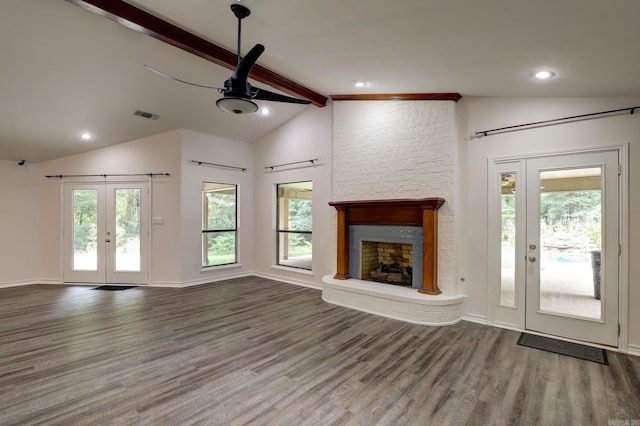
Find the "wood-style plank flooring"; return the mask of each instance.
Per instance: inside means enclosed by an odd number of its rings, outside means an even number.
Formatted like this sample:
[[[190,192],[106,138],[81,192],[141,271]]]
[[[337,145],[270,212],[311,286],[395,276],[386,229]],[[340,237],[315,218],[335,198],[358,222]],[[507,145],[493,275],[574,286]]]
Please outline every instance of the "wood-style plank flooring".
[[[34,286],[0,289],[0,425],[241,425],[437,425],[465,424],[490,425],[591,425],[632,424],[640,419],[640,358],[609,351],[609,367],[515,345],[520,333],[466,322],[446,327],[425,327],[387,319],[324,303],[320,291],[253,277],[181,289],[141,288],[111,292],[76,286]]]

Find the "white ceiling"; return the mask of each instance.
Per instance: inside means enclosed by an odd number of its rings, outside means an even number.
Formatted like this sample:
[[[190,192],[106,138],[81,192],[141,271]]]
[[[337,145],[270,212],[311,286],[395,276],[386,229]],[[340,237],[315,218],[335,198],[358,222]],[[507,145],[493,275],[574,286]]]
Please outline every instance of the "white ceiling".
[[[252,13],[243,22],[243,53],[258,42],[267,46],[258,63],[326,96],[334,94],[459,92],[463,96],[640,96],[640,56],[636,45],[640,0],[540,0],[533,2],[506,0],[366,0],[242,0]],[[0,24],[0,160],[39,162],[183,127],[241,141],[255,142],[310,106],[270,103],[271,115],[232,116],[215,108],[218,92],[180,84],[144,70],[145,63],[182,79],[219,87],[232,72],[62,0],[4,0]],[[232,0],[137,0],[130,3],[235,52],[237,22],[229,8]],[[530,74],[542,68],[553,70],[557,77],[548,81],[535,81]],[[137,109],[160,115],[159,121],[147,120],[133,115]],[[90,142],[80,142],[79,134],[86,129],[97,136]],[[353,87],[353,80],[368,80],[369,86],[360,90]]]

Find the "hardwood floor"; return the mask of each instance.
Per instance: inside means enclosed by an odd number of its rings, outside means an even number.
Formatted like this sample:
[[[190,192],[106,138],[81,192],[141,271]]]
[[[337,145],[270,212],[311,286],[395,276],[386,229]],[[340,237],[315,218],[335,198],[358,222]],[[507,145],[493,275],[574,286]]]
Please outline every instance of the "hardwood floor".
[[[35,286],[0,289],[0,425],[60,424],[65,425],[174,425],[193,424],[320,425],[543,424],[632,424],[640,419],[640,358],[609,351],[609,367],[515,345],[520,333],[464,322],[448,327],[427,327],[399,322],[324,303],[319,291],[258,278],[245,278],[183,289],[139,288],[113,292],[93,290],[89,287]]]

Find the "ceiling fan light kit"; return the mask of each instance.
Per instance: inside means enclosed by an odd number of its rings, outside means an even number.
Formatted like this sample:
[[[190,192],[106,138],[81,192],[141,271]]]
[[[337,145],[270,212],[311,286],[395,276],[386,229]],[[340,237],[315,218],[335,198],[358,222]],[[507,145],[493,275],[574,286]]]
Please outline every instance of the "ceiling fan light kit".
[[[250,100],[245,99],[237,97],[226,96],[217,100],[216,105],[223,111],[235,114],[248,114],[255,113],[258,109],[258,105]]]
[[[241,20],[250,15],[250,10],[241,4],[231,4],[231,10],[238,19],[238,36],[237,65],[229,79],[225,81],[223,88],[192,83],[166,74],[148,65],[145,68],[166,78],[183,83],[204,88],[215,89],[224,96],[216,101],[217,107],[226,112],[238,115],[255,113],[260,108],[252,99],[267,101],[301,104],[310,104],[312,101],[290,97],[252,86],[248,81],[249,73],[259,57],[265,50],[263,45],[257,44],[241,59]]]

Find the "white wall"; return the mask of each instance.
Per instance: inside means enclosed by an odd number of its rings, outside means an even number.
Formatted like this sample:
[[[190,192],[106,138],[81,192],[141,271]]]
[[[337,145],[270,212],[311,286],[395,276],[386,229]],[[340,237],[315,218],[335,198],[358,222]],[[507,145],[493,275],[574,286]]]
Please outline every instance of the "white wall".
[[[46,175],[154,173],[170,173],[170,177],[155,177],[152,181],[152,198],[151,215],[164,218],[164,225],[153,225],[151,236],[151,262],[152,268],[150,272],[152,282],[159,277],[162,281],[176,282],[181,280],[180,245],[180,179],[180,153],[181,131],[173,131],[96,150],[77,155],[45,162],[40,165],[39,177]],[[62,282],[62,269],[61,222],[62,206],[61,188],[63,180],[41,178],[40,183],[40,259],[39,282]],[[80,178],[70,178],[63,181],[79,181]]]
[[[335,265],[335,250],[331,236],[336,232],[331,223],[332,208],[328,205],[331,194],[331,118],[332,106],[321,108],[309,108],[255,145],[255,157],[254,166],[255,192],[254,217],[255,229],[253,246],[254,250],[254,268],[257,273],[263,276],[315,287],[321,286],[321,277],[331,272],[331,265]],[[276,243],[275,234],[275,185],[279,183],[295,182],[313,180],[313,233],[312,237],[313,255],[312,275],[290,268],[274,267]],[[320,158],[316,165],[304,164],[277,168],[272,171],[265,170],[265,166],[315,159]]]
[[[333,199],[339,201],[442,197],[447,201],[439,210],[438,259],[438,285],[444,293],[457,294],[456,277],[456,177],[458,156],[457,149],[456,104],[450,101],[343,101],[334,103],[333,158]]]
[[[28,284],[36,282],[37,276],[37,267],[39,260],[39,210],[38,185],[40,178],[37,165],[27,163],[19,167],[18,161],[0,161],[0,283],[0,287],[13,285]]]
[[[194,284],[210,282],[214,280],[228,278],[235,275],[246,275],[252,271],[253,263],[254,205],[253,158],[253,148],[251,144],[226,139],[189,130],[182,130],[182,155],[181,210],[181,280],[183,284]],[[238,257],[239,265],[201,269],[202,255],[202,208],[202,185],[203,181],[210,182],[238,184],[238,203],[239,207],[238,226]],[[247,168],[246,172],[218,167],[192,164],[192,160],[224,165]]]
[[[487,248],[487,163],[490,158],[623,144],[629,143],[629,170],[623,171],[628,174],[630,183],[629,200],[629,246],[622,249],[628,250],[629,260],[629,293],[625,296],[629,302],[628,329],[621,332],[628,333],[629,348],[640,351],[640,310],[636,309],[640,302],[640,263],[634,260],[640,257],[640,197],[637,186],[640,181],[640,114],[609,117],[514,132],[470,140],[463,139],[473,132],[506,126],[640,105],[640,98],[464,98],[458,103],[461,158],[466,162],[460,164],[459,173],[463,195],[460,225],[459,273],[467,279],[461,287],[462,292],[469,296],[466,306],[467,313],[479,318],[487,318],[487,297],[489,290]]]

